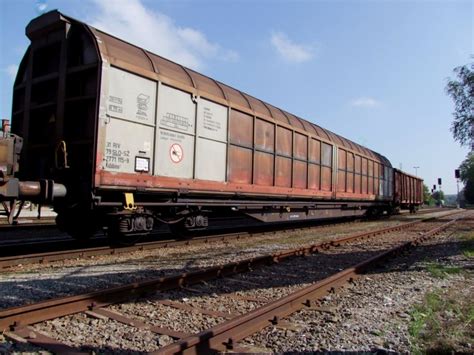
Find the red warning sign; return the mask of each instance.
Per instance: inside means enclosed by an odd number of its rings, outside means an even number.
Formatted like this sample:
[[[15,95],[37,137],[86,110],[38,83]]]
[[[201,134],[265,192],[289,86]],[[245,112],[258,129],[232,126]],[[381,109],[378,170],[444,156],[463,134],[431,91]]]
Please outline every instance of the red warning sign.
[[[179,163],[183,160],[183,156],[184,156],[182,147],[177,143],[173,143],[175,144],[172,144],[169,151],[171,160],[175,163]]]

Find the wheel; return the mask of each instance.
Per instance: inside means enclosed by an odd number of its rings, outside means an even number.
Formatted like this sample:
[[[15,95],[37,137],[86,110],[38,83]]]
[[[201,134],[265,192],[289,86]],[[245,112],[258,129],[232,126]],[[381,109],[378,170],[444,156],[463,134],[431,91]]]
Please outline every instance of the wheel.
[[[109,244],[116,247],[127,246],[131,246],[135,244],[144,236],[148,235],[153,228],[153,219],[148,216],[115,216],[110,218],[107,229],[107,236],[109,240]]]
[[[189,239],[195,236],[196,232],[205,230],[208,226],[208,217],[203,215],[197,215],[193,216],[189,216],[176,223],[170,224],[168,225],[172,234],[178,239]]]

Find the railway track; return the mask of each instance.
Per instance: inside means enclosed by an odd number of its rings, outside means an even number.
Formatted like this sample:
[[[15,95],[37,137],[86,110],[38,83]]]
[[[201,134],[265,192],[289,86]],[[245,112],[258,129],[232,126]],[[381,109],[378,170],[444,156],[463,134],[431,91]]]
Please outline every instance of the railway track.
[[[315,301],[334,292],[348,283],[352,283],[354,279],[367,270],[385,260],[420,244],[427,239],[454,224],[458,219],[453,219],[422,234],[416,238],[394,246],[387,250],[383,250],[368,258],[327,277],[315,283],[291,293],[254,310],[230,319],[213,327],[183,338],[152,353],[157,354],[172,354],[183,353],[187,354],[204,353],[212,351],[227,351],[248,352],[248,349],[240,347],[238,342],[268,326],[286,327],[291,329],[292,325],[285,321],[284,318],[303,309],[318,309],[318,305]]]
[[[105,232],[97,232],[94,237],[87,241],[77,241],[65,233],[61,232],[57,230],[55,224],[42,223],[38,223],[34,229],[33,224],[29,225],[28,230],[31,234],[2,234],[0,241],[0,256],[11,256],[19,254],[14,249],[17,245],[22,252],[21,254],[26,254],[24,251],[31,247],[36,250],[49,251],[67,250],[69,244],[69,249],[78,249],[80,244],[82,250],[90,247],[105,246],[109,245]],[[344,223],[348,221],[354,221],[354,218],[346,217],[314,222],[301,222],[297,224],[292,223],[266,224],[261,223],[252,219],[240,218],[216,218],[211,221],[217,227],[212,227],[204,231],[199,231],[195,232],[195,237],[217,234],[222,234],[222,230],[233,229],[245,233],[247,229],[275,230],[285,228],[289,229],[300,228],[307,226],[323,226],[336,223]],[[142,242],[152,241],[157,238],[175,240],[166,225],[161,225],[153,230],[150,235],[143,237]],[[20,225],[13,225],[11,230],[16,232],[21,231]],[[56,229],[51,235],[44,234]],[[33,233],[37,231],[40,231],[38,237]],[[60,247],[58,243],[62,243]],[[43,228],[43,226],[50,228]]]
[[[39,263],[47,263],[72,259],[93,257],[111,255],[116,255],[156,249],[173,247],[181,245],[202,244],[227,240],[233,240],[274,233],[287,232],[291,232],[297,229],[306,230],[329,227],[335,223],[339,224],[346,223],[353,223],[358,221],[344,219],[334,222],[333,220],[330,225],[325,224],[313,226],[305,224],[295,225],[265,226],[256,226],[251,228],[241,227],[239,232],[233,233],[218,233],[214,235],[204,235],[186,240],[177,240],[173,239],[172,235],[163,231],[155,233],[152,237],[157,237],[162,239],[137,243],[136,245],[127,247],[109,247],[107,239],[98,237],[91,240],[88,247],[80,247],[78,242],[70,239],[69,237],[65,240],[61,237],[51,238],[45,242],[42,240],[25,241],[20,244],[11,243],[2,245],[2,254],[6,256],[0,257],[0,270],[4,270],[19,265],[29,265]],[[439,209],[426,211],[422,214],[439,212]],[[46,250],[43,252],[30,253],[30,250]]]
[[[198,236],[192,239],[180,240],[173,239],[172,235],[168,233],[157,234],[155,235],[166,239],[138,243],[134,246],[122,247],[109,247],[105,238],[94,240],[95,244],[102,244],[102,245],[83,248],[77,248],[77,242],[67,242],[62,245],[66,248],[72,244],[75,248],[48,252],[14,255],[10,256],[0,257],[0,270],[8,269],[17,265],[29,265],[39,263],[47,263],[72,259],[111,255],[117,255],[162,248],[168,248],[172,247],[205,244],[213,242],[229,241],[277,233],[290,232],[297,230],[309,230],[325,228],[329,228],[335,224],[339,225],[355,223],[359,220],[349,220],[345,219],[327,224],[312,226],[282,225],[284,226],[260,226],[249,228],[241,227],[242,231]],[[64,242],[55,240],[52,244],[55,248],[60,247],[57,242]],[[20,248],[26,248],[23,244]]]
[[[82,312],[87,317],[111,320],[174,339],[180,339],[175,343],[165,346],[160,351],[165,353],[205,351],[210,349],[221,350],[231,349],[238,350],[237,341],[269,324],[284,326],[281,318],[303,307],[313,306],[312,300],[328,292],[333,292],[336,288],[357,275],[375,262],[416,244],[456,222],[457,217],[443,224],[417,221],[411,222],[397,227],[357,234],[331,241],[243,261],[197,271],[190,273],[152,280],[81,295],[42,302],[26,306],[8,309],[0,312],[0,329],[10,329],[4,334],[11,339],[42,346],[54,352],[77,351],[77,349],[45,335],[29,326],[50,319]],[[233,275],[259,269],[264,266],[279,265],[282,261],[305,255],[312,255],[319,252],[323,253],[334,248],[358,242],[379,235],[384,235],[403,230],[403,235],[408,235],[407,230],[411,230],[411,240],[405,240],[402,245],[392,246],[389,252],[386,244],[382,245],[383,252],[371,253],[369,258],[348,267],[343,271],[330,276],[277,300],[263,305],[248,313],[235,316],[224,312],[203,310],[209,316],[229,319],[217,326],[194,335],[146,323],[106,308],[108,305],[129,301],[134,298],[159,291],[163,292],[174,289],[180,289],[185,292],[198,293],[202,291],[190,288],[216,278],[231,279],[231,283],[259,286],[251,281],[236,280]],[[179,302],[166,301],[160,305],[175,308],[189,308]],[[251,298],[236,294],[229,297],[242,301],[252,302]],[[195,307],[194,311],[201,311]],[[349,259],[351,263],[355,260]]]
[[[17,223],[12,225],[7,223],[6,219],[2,218],[0,220],[0,231],[5,232],[10,231],[21,230],[32,229],[40,227],[56,227],[55,217],[43,217],[40,219],[33,217],[22,217],[17,220]]]
[[[108,246],[107,240],[103,238],[98,238],[91,241],[91,246],[86,248],[77,248],[77,242],[69,240],[65,241],[61,239],[52,241],[52,247],[61,249],[58,250],[20,255],[8,255],[0,258],[0,270],[4,270],[19,265],[28,265],[40,263],[47,263],[72,259],[98,257],[96,256],[116,255],[163,248],[168,248],[183,245],[194,245],[225,241],[237,240],[245,238],[260,236],[274,233],[291,232],[297,229],[304,230],[310,230],[318,228],[330,228],[333,224],[352,223],[355,221],[342,220],[335,223],[312,226],[265,226],[249,228],[236,233],[230,233],[211,235],[205,235],[191,239],[185,240],[177,240],[169,238],[169,234],[158,235],[166,239],[139,243],[133,246],[116,248]],[[49,244],[43,245],[33,242],[31,246],[29,242],[19,246],[21,250],[48,248]],[[17,251],[18,246],[12,245],[10,249]],[[5,254],[5,247],[3,251]]]

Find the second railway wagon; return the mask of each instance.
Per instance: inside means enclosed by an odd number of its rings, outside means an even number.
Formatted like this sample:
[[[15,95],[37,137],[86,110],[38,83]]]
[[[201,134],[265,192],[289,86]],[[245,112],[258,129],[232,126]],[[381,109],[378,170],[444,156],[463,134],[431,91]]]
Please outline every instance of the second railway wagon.
[[[393,200],[393,170],[388,158],[301,118],[210,78],[57,12],[52,11],[31,21],[25,31],[31,43],[21,63],[14,86],[12,132],[23,138],[19,179],[50,181],[48,186],[60,183],[66,187],[66,197],[53,200],[58,217],[58,224],[77,237],[89,235],[106,223],[112,236],[121,237],[149,232],[156,220],[170,224],[175,230],[207,227],[209,215],[244,213],[263,221],[294,220],[382,213],[396,207]],[[406,201],[406,205],[415,206],[419,201]]]

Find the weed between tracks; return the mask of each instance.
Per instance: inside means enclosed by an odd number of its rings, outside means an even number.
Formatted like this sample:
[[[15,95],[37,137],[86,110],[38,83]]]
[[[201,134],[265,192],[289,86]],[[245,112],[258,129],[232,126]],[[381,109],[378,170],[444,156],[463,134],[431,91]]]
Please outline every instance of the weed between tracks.
[[[413,343],[413,353],[452,353],[461,345],[472,344],[474,337],[474,302],[470,293],[457,285],[459,287],[452,287],[446,290],[437,290],[426,294],[423,303],[415,306],[410,313],[412,319],[408,329]]]
[[[474,232],[466,232],[462,237],[462,243],[461,248],[464,256],[468,257],[469,258],[474,258]]]
[[[447,266],[436,263],[429,263],[426,267],[427,270],[431,275],[432,276],[436,278],[444,279],[450,275],[454,274],[458,274],[463,270],[459,267],[453,266]]]
[[[459,345],[463,348],[472,348],[474,341],[474,301],[472,297],[473,281],[473,273],[467,269],[455,266],[448,266],[437,263],[428,263],[426,269],[434,278],[445,279],[452,275],[459,274],[463,277],[463,281],[454,283],[450,287],[433,291],[426,294],[422,303],[414,306],[410,312],[411,320],[408,330],[414,344],[412,349],[415,354],[427,353],[452,353],[459,349]],[[461,253],[468,258],[474,258],[474,231],[460,232],[459,237]]]

